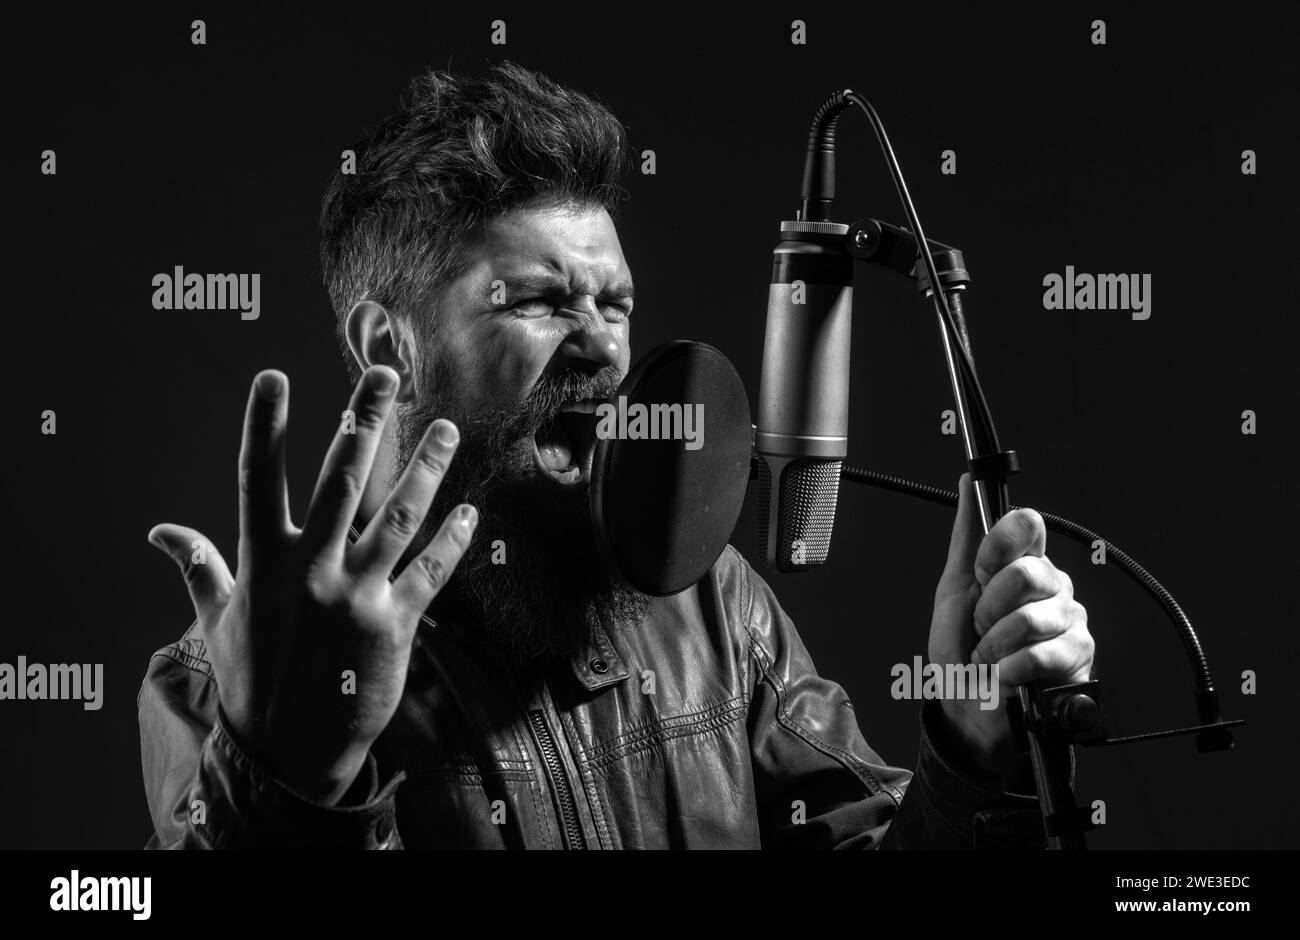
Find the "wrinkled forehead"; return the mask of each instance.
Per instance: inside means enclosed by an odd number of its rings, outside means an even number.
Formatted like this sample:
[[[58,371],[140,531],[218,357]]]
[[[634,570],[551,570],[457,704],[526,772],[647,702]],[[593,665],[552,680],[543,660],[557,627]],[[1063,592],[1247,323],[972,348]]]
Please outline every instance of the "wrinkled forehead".
[[[548,275],[565,282],[575,291],[597,293],[616,282],[631,282],[631,277],[612,218],[603,207],[568,204],[544,203],[510,209],[488,220],[477,233],[474,268],[503,277],[512,274]]]

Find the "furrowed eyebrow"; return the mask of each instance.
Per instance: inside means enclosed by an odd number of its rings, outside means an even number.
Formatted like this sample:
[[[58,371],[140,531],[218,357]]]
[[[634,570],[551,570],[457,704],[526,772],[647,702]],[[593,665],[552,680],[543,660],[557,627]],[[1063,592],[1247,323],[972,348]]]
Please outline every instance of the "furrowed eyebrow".
[[[502,278],[507,293],[512,296],[523,294],[534,294],[550,296],[560,296],[568,294],[570,290],[570,284],[564,279],[544,276],[523,275],[514,277]],[[635,292],[634,285],[628,281],[621,281],[602,290],[598,295],[601,300],[616,301],[629,301],[634,299]]]
[[[604,289],[600,295],[601,299],[620,301],[624,300],[629,301],[633,300],[635,295],[634,285],[630,282],[621,282]]]
[[[558,294],[567,292],[568,286],[565,280],[551,277],[526,275],[502,279],[509,295],[515,295],[527,293],[544,294]]]

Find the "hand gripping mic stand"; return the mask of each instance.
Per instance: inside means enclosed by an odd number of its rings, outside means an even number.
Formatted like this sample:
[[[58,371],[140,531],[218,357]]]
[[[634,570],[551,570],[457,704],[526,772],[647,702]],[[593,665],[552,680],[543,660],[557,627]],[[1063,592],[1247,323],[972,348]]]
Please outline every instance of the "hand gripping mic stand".
[[[825,231],[838,233],[846,227],[829,220],[834,195],[835,126],[841,113],[854,104],[867,115],[881,147],[909,224],[907,229],[872,219],[856,221],[843,234],[843,250],[854,259],[878,264],[915,279],[924,295],[932,300],[938,320],[961,433],[984,535],[1010,508],[1007,478],[1020,470],[1016,451],[1001,449],[989,407],[976,375],[961,295],[971,281],[959,250],[926,238],[884,127],[872,104],[854,91],[837,91],[820,107],[812,123],[798,222],[827,223]],[[1043,689],[1040,683],[1016,687],[1016,696],[1008,701],[1009,716],[1020,747],[1029,752],[1049,849],[1084,850],[1084,832],[1093,827],[1087,810],[1077,806],[1070,782],[1071,745],[1123,744],[1180,734],[1195,734],[1201,752],[1233,748],[1231,727],[1245,722],[1222,720],[1210,670],[1194,629],[1171,594],[1135,561],[1087,528],[1055,515],[1042,513],[1048,526],[1088,545],[1103,541],[1111,558],[1160,602],[1178,628],[1195,675],[1198,726],[1110,738],[1100,683],[1095,680]],[[875,485],[938,502],[957,505],[957,493],[846,465],[841,478]]]

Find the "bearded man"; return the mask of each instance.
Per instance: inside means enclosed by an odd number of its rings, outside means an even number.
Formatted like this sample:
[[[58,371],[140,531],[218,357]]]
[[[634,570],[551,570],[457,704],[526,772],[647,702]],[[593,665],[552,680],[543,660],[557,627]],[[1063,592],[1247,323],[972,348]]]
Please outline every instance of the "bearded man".
[[[236,575],[202,533],[174,524],[155,526],[149,539],[180,563],[198,616],[187,634],[153,656],[138,700],[144,775],[155,830],[150,847],[558,848],[1042,846],[1043,833],[1027,758],[1015,747],[1005,707],[949,698],[924,703],[916,771],[890,767],[867,745],[843,688],[821,675],[766,582],[729,546],[702,581],[673,597],[646,597],[619,583],[602,564],[586,513],[597,404],[610,400],[629,367],[633,282],[613,223],[628,149],[621,124],[604,106],[539,74],[507,63],[476,79],[434,72],[417,79],[401,108],[357,148],[356,174],[338,174],[323,200],[321,262],[355,392],[324,463],[301,529],[290,518],[284,467],[290,386],[282,372],[260,372],[249,397],[239,471],[241,517]],[[967,477],[931,619],[930,663],[997,665],[1003,684],[1080,682],[1089,676],[1094,646],[1068,577],[1046,558],[1043,519],[1029,509],[1010,513],[982,538]]]

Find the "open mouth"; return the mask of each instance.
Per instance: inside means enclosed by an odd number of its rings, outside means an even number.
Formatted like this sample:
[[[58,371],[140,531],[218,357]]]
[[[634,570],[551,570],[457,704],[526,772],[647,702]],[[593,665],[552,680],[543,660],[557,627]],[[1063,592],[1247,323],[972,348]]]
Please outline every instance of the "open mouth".
[[[600,401],[590,399],[564,404],[554,418],[541,426],[535,434],[535,463],[543,475],[562,486],[579,486],[589,482],[596,440],[597,408]]]

